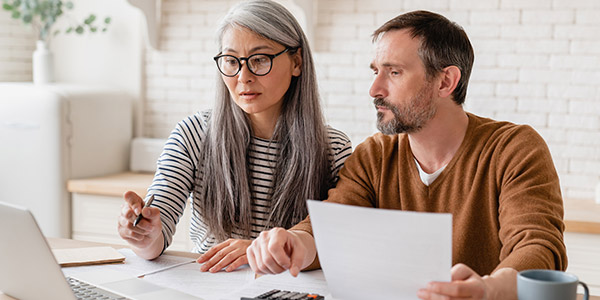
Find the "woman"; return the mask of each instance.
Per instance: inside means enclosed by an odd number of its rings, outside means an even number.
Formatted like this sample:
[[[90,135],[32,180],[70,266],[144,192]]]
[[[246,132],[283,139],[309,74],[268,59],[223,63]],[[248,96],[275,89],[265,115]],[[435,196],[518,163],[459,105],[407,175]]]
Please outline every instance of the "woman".
[[[247,263],[246,249],[260,232],[278,226],[288,228],[307,216],[306,199],[324,199],[337,180],[337,173],[351,150],[350,140],[343,133],[325,125],[319,101],[314,65],[307,40],[296,20],[284,7],[271,1],[260,0],[241,3],[231,9],[224,19],[218,31],[219,54],[214,58],[220,73],[214,110],[197,113],[180,122],[171,134],[158,161],[154,180],[147,193],[156,199],[150,207],[142,209],[143,200],[131,191],[124,195],[126,202],[119,218],[119,233],[139,256],[150,260],[161,254],[171,241],[178,220],[183,213],[188,197],[192,198],[191,238],[195,245],[193,252],[204,253],[197,261],[204,264],[200,270],[216,272],[225,267],[227,272]],[[142,212],[143,220],[133,227],[133,221]]]

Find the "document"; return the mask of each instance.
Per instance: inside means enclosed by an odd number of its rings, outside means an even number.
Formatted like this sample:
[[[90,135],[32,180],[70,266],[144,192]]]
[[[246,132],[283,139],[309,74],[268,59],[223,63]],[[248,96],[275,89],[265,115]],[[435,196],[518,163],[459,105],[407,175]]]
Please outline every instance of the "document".
[[[100,247],[73,248],[65,249],[51,249],[57,261],[61,267],[67,267],[114,263],[121,263],[125,260],[125,256],[120,253],[114,248],[106,246]]]
[[[417,289],[424,288],[430,281],[450,281],[452,230],[452,214],[423,213],[361,207],[308,200],[308,207],[315,238],[319,259],[331,294],[334,298],[347,300],[360,299],[416,299]]]
[[[153,260],[149,261],[139,257],[130,249],[123,248],[117,251],[126,257],[124,264],[117,264],[97,266],[85,266],[62,269],[64,274],[99,284],[117,280],[123,280],[142,277],[143,280],[153,284],[196,296],[207,300],[218,299],[223,295],[239,288],[254,280],[254,273],[246,264],[233,272],[222,271],[217,273],[201,272],[200,265],[190,258],[171,255],[162,255]]]

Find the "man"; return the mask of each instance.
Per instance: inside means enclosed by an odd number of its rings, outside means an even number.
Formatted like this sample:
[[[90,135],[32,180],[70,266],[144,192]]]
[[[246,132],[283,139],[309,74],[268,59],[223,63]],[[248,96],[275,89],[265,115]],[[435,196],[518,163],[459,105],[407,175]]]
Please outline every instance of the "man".
[[[545,141],[530,127],[495,121],[466,113],[462,108],[474,57],[472,47],[463,29],[440,15],[424,11],[417,11],[398,16],[377,29],[373,35],[376,46],[375,56],[371,64],[374,76],[370,92],[377,110],[378,133],[363,142],[347,160],[336,188],[330,191],[326,201],[354,205],[427,212],[448,212],[453,214],[453,265],[451,283],[433,282],[419,291],[418,296],[423,299],[516,299],[516,271],[535,268],[565,270],[567,261],[563,237],[563,210],[558,177]],[[278,273],[288,269],[296,276],[300,269],[319,266],[310,222],[309,218],[289,230],[278,228],[262,233],[246,251],[250,265],[258,273]],[[492,274],[482,278],[477,274]]]

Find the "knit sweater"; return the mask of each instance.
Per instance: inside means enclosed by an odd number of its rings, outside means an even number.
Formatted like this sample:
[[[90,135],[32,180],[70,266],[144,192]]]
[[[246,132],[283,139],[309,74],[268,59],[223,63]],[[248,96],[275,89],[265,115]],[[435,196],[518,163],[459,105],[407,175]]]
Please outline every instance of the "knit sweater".
[[[357,147],[338,174],[340,178],[335,189],[330,190],[326,201],[351,205],[411,211],[452,213],[453,219],[452,264],[464,263],[482,275],[489,274],[498,268],[509,267],[519,270],[535,268],[565,270],[567,266],[566,249],[563,240],[563,206],[558,177],[549,150],[543,139],[529,126],[496,121],[468,114],[469,124],[463,141],[455,155],[437,179],[428,187],[421,181],[406,134],[394,135],[375,134]],[[309,216],[293,228],[313,234]]]

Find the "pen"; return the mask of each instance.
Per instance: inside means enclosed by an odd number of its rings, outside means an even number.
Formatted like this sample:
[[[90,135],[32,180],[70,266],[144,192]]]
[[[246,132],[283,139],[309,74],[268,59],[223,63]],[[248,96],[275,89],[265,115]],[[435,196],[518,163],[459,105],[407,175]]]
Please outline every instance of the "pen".
[[[145,202],[144,208],[149,207],[152,203],[154,199],[154,195],[151,195],[146,203]],[[136,227],[139,222],[140,222],[142,218],[142,214],[140,210],[140,213],[134,221],[133,224],[134,227]]]

